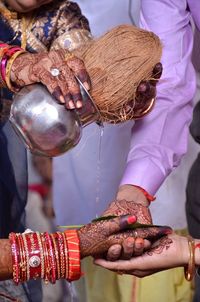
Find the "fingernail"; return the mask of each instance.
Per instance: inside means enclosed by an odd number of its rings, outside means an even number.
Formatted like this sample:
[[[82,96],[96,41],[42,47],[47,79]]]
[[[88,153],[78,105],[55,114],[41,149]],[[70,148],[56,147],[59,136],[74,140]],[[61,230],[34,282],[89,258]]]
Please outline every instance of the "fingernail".
[[[134,245],[135,241],[135,239],[133,238],[128,238],[127,241],[127,245],[128,247],[132,247]]]
[[[60,101],[61,103],[65,103],[64,97],[61,95],[60,97]]]
[[[68,103],[69,108],[71,109],[75,109],[75,108],[74,104],[72,100],[71,99]]]
[[[135,223],[137,221],[137,217],[133,215],[134,216],[129,216],[127,219],[128,224],[130,224],[130,225]]]
[[[77,101],[76,104],[76,108],[81,108],[82,106],[82,102],[81,101]]]
[[[89,91],[90,87],[89,84],[86,82],[83,83],[83,84],[87,91],[88,89]]]

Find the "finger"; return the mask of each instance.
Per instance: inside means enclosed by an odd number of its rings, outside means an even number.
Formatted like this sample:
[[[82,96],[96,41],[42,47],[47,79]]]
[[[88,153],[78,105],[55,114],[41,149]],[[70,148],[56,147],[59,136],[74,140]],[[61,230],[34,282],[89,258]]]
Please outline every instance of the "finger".
[[[134,256],[139,256],[143,254],[144,250],[144,239],[142,238],[136,238],[135,241],[134,252]]]
[[[65,105],[67,109],[75,109],[75,107],[72,96],[68,91],[64,96],[65,104]]]
[[[152,245],[150,241],[146,239],[144,239],[144,249],[145,251],[151,248]]]
[[[122,216],[112,219],[103,222],[108,224],[108,226],[104,225],[104,227],[108,229],[108,236],[116,233],[127,229],[131,227],[129,226],[133,224],[137,221],[137,219],[135,215],[122,215]]]
[[[142,93],[143,95],[144,92],[148,92],[150,90],[150,86],[149,81],[143,81],[138,85],[137,90],[138,93]]]
[[[130,237],[126,239],[125,239],[122,244],[123,250],[121,259],[127,260],[131,258],[133,255],[135,243],[135,240],[137,239]]]
[[[151,240],[156,240],[166,235],[168,235],[172,233],[172,229],[170,227],[166,226],[162,226],[160,227],[152,227],[142,228],[138,228],[134,231],[133,232],[135,237]]]
[[[57,77],[58,85],[59,86],[63,96],[64,96],[64,100],[65,106],[67,109],[75,109],[75,106],[72,95],[71,94],[69,91],[68,84],[66,82],[66,75],[65,75],[62,73]]]
[[[142,82],[138,87],[137,92],[137,99],[139,99],[141,103],[144,103],[148,101],[149,100],[150,100],[155,97],[156,93],[156,88],[152,83],[151,81]]]
[[[122,270],[123,272],[124,270],[128,272],[134,269],[134,264],[132,264],[132,259],[130,260],[118,260],[114,262],[105,260],[103,259],[95,259],[94,264],[98,265],[110,270],[118,271]]]
[[[73,103],[75,108],[81,108],[82,106],[82,97],[80,89],[80,87],[74,76],[74,75],[68,67],[67,65],[62,68],[62,73],[65,79],[65,84],[66,82],[68,89],[68,93],[70,94],[65,95],[68,99],[68,104],[71,104],[71,100]],[[69,108],[72,109],[74,108]],[[69,99],[70,97],[70,101]]]
[[[109,261],[115,261],[119,259],[121,255],[121,251],[122,249],[121,245],[117,244],[112,246],[108,249],[108,250],[106,258]]]
[[[67,64],[69,67],[73,72],[79,79],[83,84],[86,89],[89,90],[91,87],[91,81],[88,72],[86,70],[84,62],[80,59],[76,57],[73,58],[67,61]]]
[[[64,98],[64,97],[57,81],[56,77],[52,76],[50,72],[46,71],[43,75],[42,79],[41,77],[41,82],[49,91],[55,98],[58,102],[63,104],[65,103]]]
[[[154,68],[152,74],[152,79],[150,81],[151,84],[155,87],[162,74],[162,72],[163,68],[161,63],[157,63]]]
[[[159,79],[161,77],[163,69],[162,63],[160,62],[156,64],[153,70],[153,76],[155,79]]]
[[[150,241],[155,241],[160,238],[164,236],[172,233],[172,229],[169,227],[148,227],[146,228],[138,228],[135,230],[128,230],[128,229],[124,232],[114,234],[109,236],[108,240],[107,240],[110,246],[114,244],[122,244],[124,240],[130,237],[137,238],[141,238],[146,239]]]

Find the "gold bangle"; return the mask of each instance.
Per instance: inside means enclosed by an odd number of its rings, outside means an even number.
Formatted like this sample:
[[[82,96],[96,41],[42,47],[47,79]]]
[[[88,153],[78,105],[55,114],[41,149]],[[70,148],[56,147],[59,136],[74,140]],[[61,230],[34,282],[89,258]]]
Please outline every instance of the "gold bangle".
[[[0,62],[1,64],[3,57],[4,59],[5,50],[9,49],[11,47],[7,46],[9,47],[0,48]],[[2,73],[0,71],[0,88],[6,88],[6,84],[2,77]]]
[[[19,91],[12,85],[11,80],[11,72],[12,66],[16,58],[23,53],[25,53],[25,51],[23,50],[19,50],[21,51],[18,51],[8,60],[6,68],[6,79],[5,77],[7,87],[10,91],[15,92]]]
[[[188,236],[188,242],[189,254],[189,258],[188,265],[184,270],[185,274],[185,278],[187,281],[191,281],[193,279],[195,272],[195,243],[194,239],[190,236]]]
[[[55,257],[57,266],[57,278],[59,281],[60,277],[60,268],[59,259],[59,255],[56,241],[54,237],[54,234],[50,234],[50,236],[52,240],[54,248]]]

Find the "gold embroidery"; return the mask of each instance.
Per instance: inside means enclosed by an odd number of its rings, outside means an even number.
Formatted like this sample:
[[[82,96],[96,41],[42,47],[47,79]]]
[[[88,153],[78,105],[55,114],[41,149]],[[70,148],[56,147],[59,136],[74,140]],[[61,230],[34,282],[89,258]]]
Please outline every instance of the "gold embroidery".
[[[52,44],[51,49],[61,49],[59,48],[67,49],[71,51],[78,48],[85,43],[86,43],[92,39],[92,37],[89,31],[84,29],[80,29],[80,30],[75,29],[68,32],[67,32],[57,38]]]

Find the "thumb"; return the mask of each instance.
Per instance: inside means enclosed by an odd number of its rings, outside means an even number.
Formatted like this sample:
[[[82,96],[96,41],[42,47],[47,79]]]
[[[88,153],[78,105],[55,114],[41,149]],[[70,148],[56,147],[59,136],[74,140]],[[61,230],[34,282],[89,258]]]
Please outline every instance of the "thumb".
[[[109,236],[118,232],[125,231],[123,230],[128,230],[132,224],[136,223],[137,219],[138,218],[134,215],[123,215],[121,216],[107,220],[105,223],[104,227],[107,228],[108,232],[108,236]],[[107,227],[106,225],[107,223]]]

